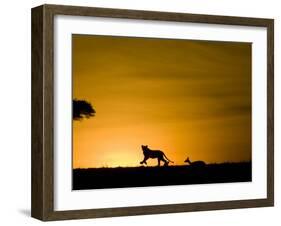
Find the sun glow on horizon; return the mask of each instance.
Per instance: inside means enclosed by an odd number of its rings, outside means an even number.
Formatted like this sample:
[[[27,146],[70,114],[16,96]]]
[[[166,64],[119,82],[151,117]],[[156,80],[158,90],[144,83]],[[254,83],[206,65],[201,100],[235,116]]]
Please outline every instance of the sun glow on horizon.
[[[141,145],[147,145],[152,149],[162,150],[176,165],[185,165],[184,161],[188,155],[193,160],[203,160],[208,163],[250,161],[251,157],[251,43],[216,42],[122,37],[104,36],[72,35],[73,85],[73,98],[86,100],[91,103],[96,112],[95,116],[81,121],[73,121],[73,168],[121,167],[132,166],[140,166],[143,156]],[[147,160],[149,166],[157,165],[157,160]]]

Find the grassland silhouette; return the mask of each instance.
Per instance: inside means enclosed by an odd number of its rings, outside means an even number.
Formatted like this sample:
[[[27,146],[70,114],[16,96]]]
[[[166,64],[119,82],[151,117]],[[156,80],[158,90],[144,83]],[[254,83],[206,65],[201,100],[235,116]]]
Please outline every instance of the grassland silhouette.
[[[73,190],[92,189],[114,188],[137,187],[157,186],[178,185],[198,184],[221,183],[244,182],[248,182],[252,180],[252,166],[251,161],[245,162],[236,162],[214,163],[208,164],[203,161],[191,161],[188,157],[183,163],[184,165],[167,165],[171,162],[165,155],[163,151],[149,149],[147,145],[142,145],[142,150],[145,158],[139,164],[146,164],[147,159],[157,159],[159,165],[153,166],[121,167],[107,167],[97,168],[77,169],[73,169],[73,181],[72,186]],[[164,162],[164,165],[160,166],[160,161]]]

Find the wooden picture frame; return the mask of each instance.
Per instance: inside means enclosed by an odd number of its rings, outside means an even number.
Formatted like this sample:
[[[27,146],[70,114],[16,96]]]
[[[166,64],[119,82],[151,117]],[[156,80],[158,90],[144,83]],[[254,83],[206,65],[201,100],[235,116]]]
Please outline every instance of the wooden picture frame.
[[[274,23],[273,19],[250,18],[177,13],[142,11],[119,9],[96,8],[86,7],[51,5],[43,5],[32,9],[32,123],[32,188],[31,213],[32,217],[45,221],[73,219],[92,218],[122,216],[150,214],[157,214],[181,212],[226,209],[274,206]],[[149,20],[167,22],[198,23],[224,25],[232,25],[262,27],[267,28],[267,160],[267,197],[262,199],[256,199],[191,203],[183,203],[163,205],[91,209],[82,209],[62,211],[54,211],[54,204],[54,111],[54,15],[62,15],[98,17],[126,19]]]

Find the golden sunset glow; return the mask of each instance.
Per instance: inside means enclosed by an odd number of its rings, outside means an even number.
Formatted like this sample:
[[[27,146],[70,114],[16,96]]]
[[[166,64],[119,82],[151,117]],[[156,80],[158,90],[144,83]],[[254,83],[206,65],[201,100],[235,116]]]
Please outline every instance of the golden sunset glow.
[[[138,166],[143,157],[141,145],[147,145],[152,149],[156,149],[164,151],[168,158],[174,161],[174,165],[183,165],[187,155],[192,160],[203,160],[208,163],[219,162],[234,162],[251,160],[251,43],[220,42],[167,39],[139,38],[86,35],[72,35],[73,90],[73,98],[85,100],[91,103],[96,112],[95,116],[79,121],[73,121],[73,168],[107,167],[126,166]],[[157,160],[149,159],[147,165],[157,165]]]

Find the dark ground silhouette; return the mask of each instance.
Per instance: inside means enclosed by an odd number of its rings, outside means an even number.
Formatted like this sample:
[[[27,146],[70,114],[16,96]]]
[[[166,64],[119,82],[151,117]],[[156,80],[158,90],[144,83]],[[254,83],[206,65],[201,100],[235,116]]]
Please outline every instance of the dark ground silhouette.
[[[153,167],[128,167],[106,168],[73,169],[73,190],[90,189],[115,188],[134,187],[158,186],[175,185],[200,184],[213,183],[242,182],[252,181],[252,177],[251,162],[242,162],[238,163],[207,164],[205,167],[183,166]]]

